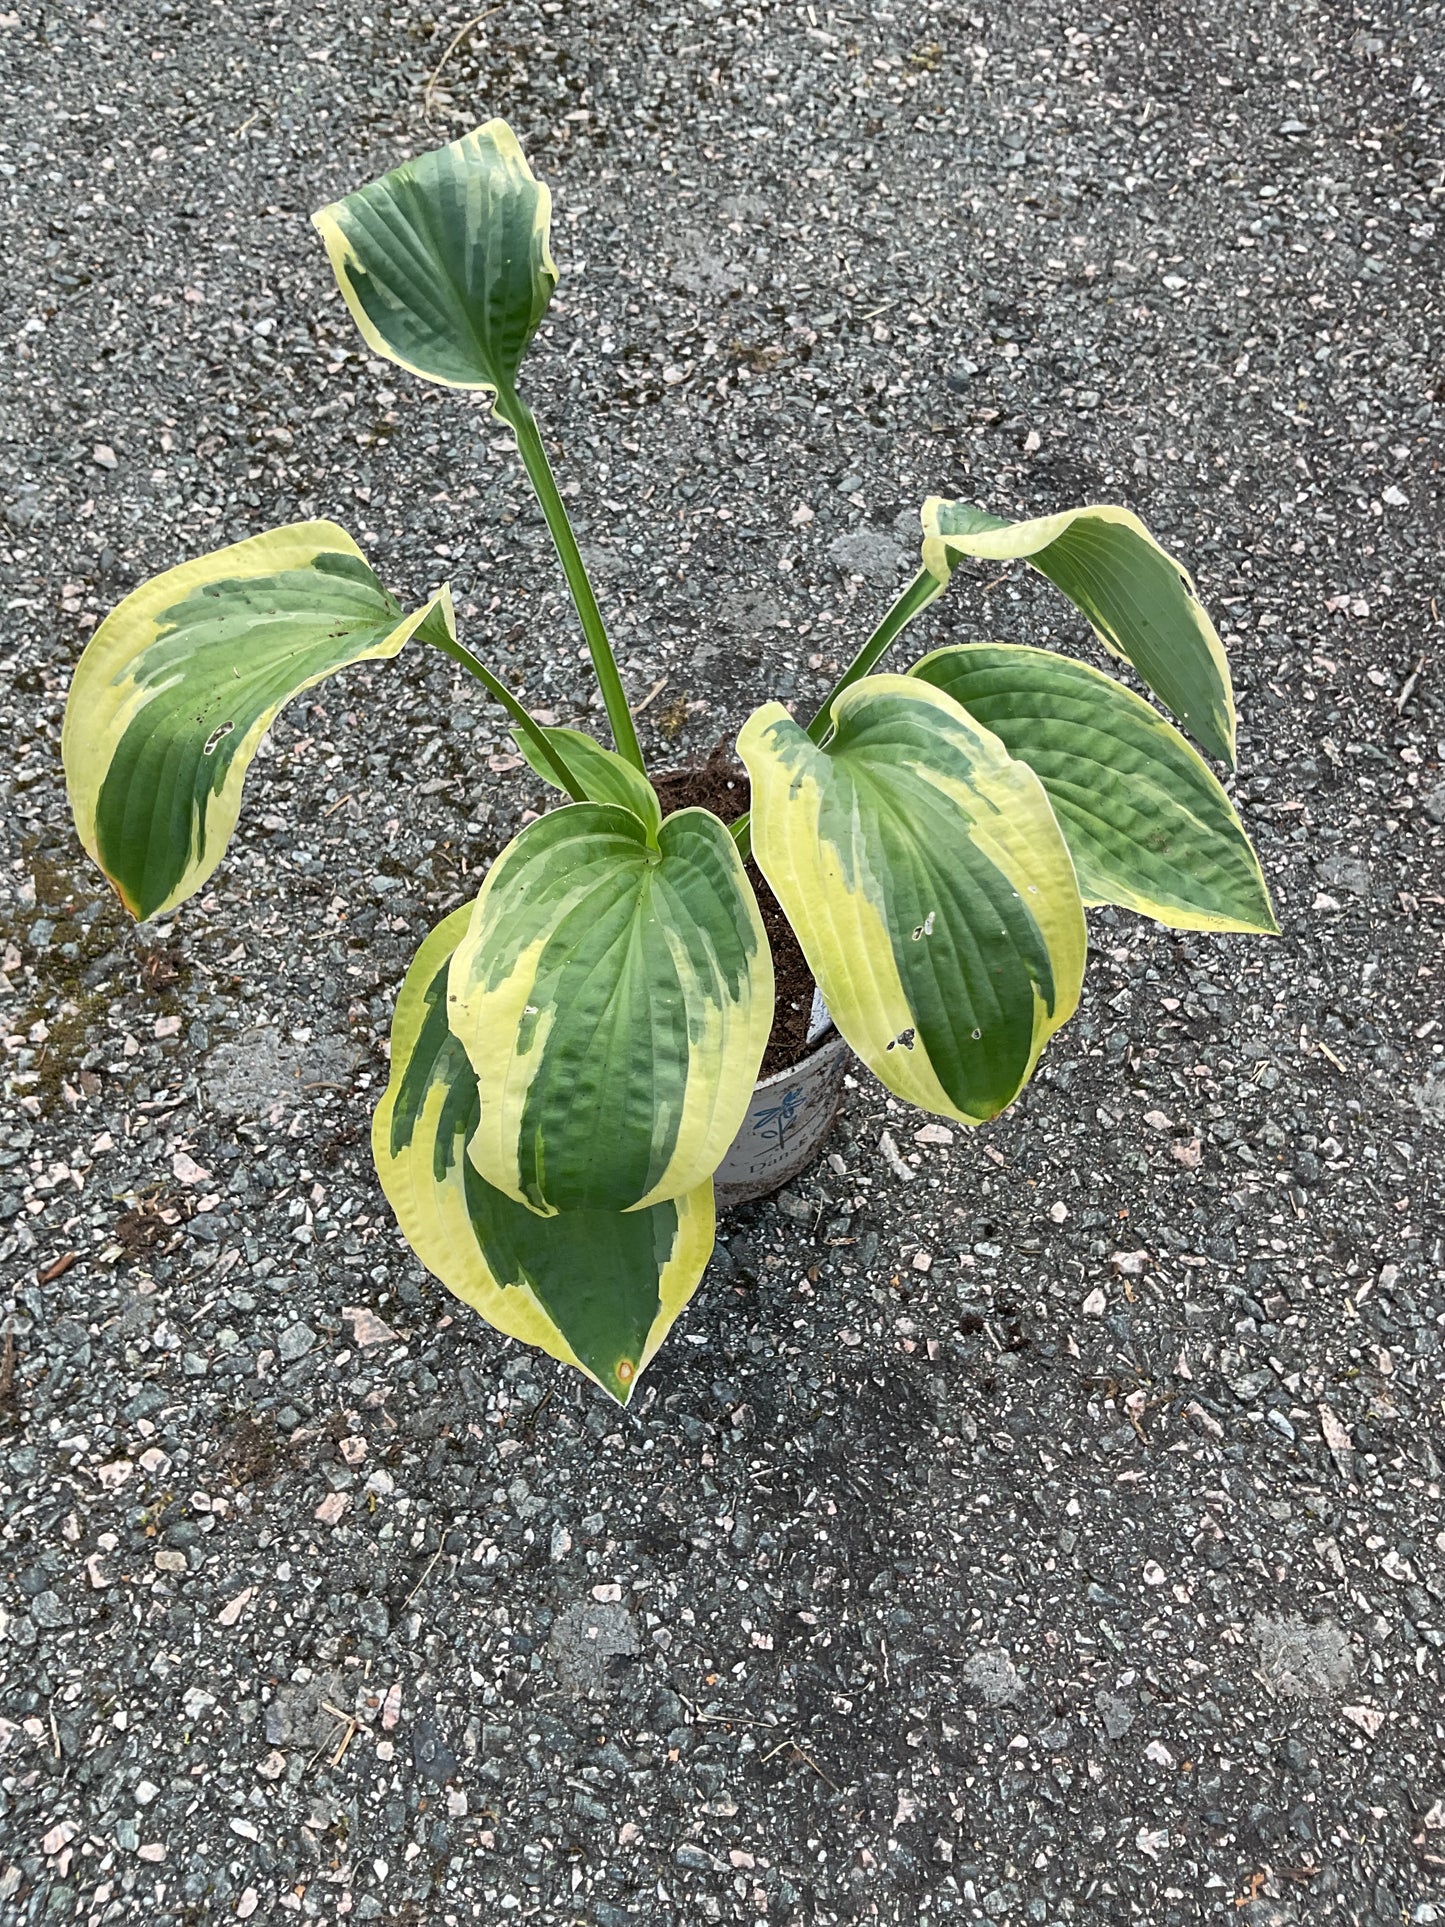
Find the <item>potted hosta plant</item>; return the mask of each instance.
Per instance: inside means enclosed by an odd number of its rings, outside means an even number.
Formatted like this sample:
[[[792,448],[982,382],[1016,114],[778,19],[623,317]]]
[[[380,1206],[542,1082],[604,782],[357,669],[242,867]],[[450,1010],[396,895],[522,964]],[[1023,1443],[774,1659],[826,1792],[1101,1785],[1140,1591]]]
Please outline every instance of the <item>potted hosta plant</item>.
[[[477,896],[424,940],[396,1000],[389,1085],[373,1120],[373,1149],[382,1186],[417,1256],[496,1327],[577,1366],[623,1402],[701,1278],[714,1237],[714,1174],[739,1136],[774,1019],[774,970],[748,854],[784,912],[841,1039],[900,1098],[965,1125],[991,1120],[1013,1100],[1080,995],[1087,904],[1117,904],[1178,928],[1270,932],[1276,927],[1258,862],[1224,789],[1179,728],[1115,679],[1050,651],[982,642],[935,650],[902,674],[879,670],[906,624],[943,591],[961,558],[1024,559],[1050,579],[1208,754],[1232,766],[1236,725],[1225,654],[1187,576],[1125,509],[1094,505],[1018,524],[936,497],[923,505],[920,570],[807,723],[775,701],[755,710],[738,737],[751,803],[731,824],[700,806],[664,813],[538,427],[516,381],[557,279],[549,248],[549,201],[506,124],[495,121],[392,172],[315,216],[345,300],[370,347],[426,381],[491,392],[495,414],[510,426],[558,552],[598,677],[613,743],[538,722],[458,633],[448,588],[403,611],[341,528],[321,520],[275,529],[166,572],[128,596],[96,630],[75,671],[64,724],[64,764],[79,836],[135,918],[167,912],[198,889],[222,858],[259,741],[286,701],[355,661],[395,656],[410,639],[444,650],[506,708],[521,753],[564,800],[525,826],[493,863]]]

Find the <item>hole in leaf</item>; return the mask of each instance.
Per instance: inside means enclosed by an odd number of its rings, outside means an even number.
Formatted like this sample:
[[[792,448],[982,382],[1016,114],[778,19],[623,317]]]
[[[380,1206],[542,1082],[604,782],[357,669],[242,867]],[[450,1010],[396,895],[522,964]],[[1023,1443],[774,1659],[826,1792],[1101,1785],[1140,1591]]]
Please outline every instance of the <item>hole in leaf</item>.
[[[909,1050],[913,1048],[916,1033],[914,1027],[908,1027],[887,1044],[886,1048],[890,1051],[899,1046]]]
[[[931,910],[921,924],[913,929],[912,936],[913,940],[917,941],[933,934],[936,912]]]
[[[212,755],[222,740],[234,730],[235,726],[234,721],[228,721],[216,728],[208,738],[203,748],[203,755],[208,756]]]

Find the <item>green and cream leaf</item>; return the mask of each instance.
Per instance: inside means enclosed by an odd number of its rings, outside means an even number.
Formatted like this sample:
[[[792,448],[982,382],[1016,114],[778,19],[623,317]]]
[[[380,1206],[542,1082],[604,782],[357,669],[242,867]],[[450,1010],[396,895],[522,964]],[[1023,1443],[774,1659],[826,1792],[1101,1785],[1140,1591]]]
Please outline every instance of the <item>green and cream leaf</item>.
[[[1212,772],[1184,737],[1143,699],[1097,669],[1047,651],[999,643],[945,648],[926,657],[909,673],[946,692],[1038,775],[1048,794],[1070,850],[1085,903],[1113,903],[1176,928],[1278,932],[1260,865],[1233,805]]]
[[[556,747],[592,802],[618,804],[638,816],[648,830],[650,842],[656,845],[662,821],[661,804],[649,780],[621,755],[609,749],[584,732],[564,726],[541,725],[543,735]],[[555,772],[546,762],[523,730],[513,729],[516,746],[532,771],[555,789],[562,789]]]
[[[841,1034],[890,1091],[922,1108],[974,1125],[1010,1104],[1030,1074],[1044,1043],[1077,1005],[1085,951],[1084,919],[1068,851],[1039,780],[948,696],[913,678],[887,675],[863,679],[833,701],[831,739],[817,748],[778,703],[766,704],[750,717],[737,745],[751,778],[753,851],[793,928]]]
[[[1224,649],[1184,567],[1162,549],[1135,515],[1121,508],[1099,504],[1013,524],[966,504],[933,497],[922,506],[924,566],[942,583],[965,555],[993,562],[1024,558],[1057,587],[1086,618],[1109,653],[1129,661],[1152,691],[1208,751],[1234,767],[1236,726],[1231,680]]]
[[[691,1191],[715,1170],[742,1123],[774,1015],[772,962],[758,908],[732,839],[717,818],[700,809],[683,810],[666,819],[654,847],[640,818],[615,804],[565,805],[527,826],[496,860],[476,900],[471,925],[452,962],[449,1005],[452,1028],[465,1046],[486,1097],[470,1154],[488,1183],[535,1210],[635,1210]]]
[[[96,630],[77,664],[67,701],[61,745],[68,789],[79,837],[134,916],[144,919],[169,910],[199,889],[219,863],[237,820],[245,776],[267,729],[287,701],[354,661],[394,656],[423,627],[453,632],[451,601],[445,588],[409,616],[383,587],[348,534],[332,523],[317,521],[291,525],[246,540],[159,575],[128,595]]]
[[[539,1216],[487,1184],[465,1152],[480,1115],[478,1084],[465,1052],[447,1025],[446,992],[450,961],[471,920],[470,904],[449,916],[423,943],[406,977],[393,1015],[390,1082],[373,1120],[373,1151],[383,1190],[413,1251],[444,1285],[499,1330],[585,1372],[623,1404],[701,1279],[713,1244],[715,1221],[710,1177],[685,1196],[630,1213],[587,1211]]]
[[[526,347],[547,310],[558,278],[549,250],[550,192],[534,178],[511,128],[495,119],[441,149],[422,154],[314,215],[340,289],[363,337],[375,351],[424,379],[455,387],[485,389],[510,397]]]

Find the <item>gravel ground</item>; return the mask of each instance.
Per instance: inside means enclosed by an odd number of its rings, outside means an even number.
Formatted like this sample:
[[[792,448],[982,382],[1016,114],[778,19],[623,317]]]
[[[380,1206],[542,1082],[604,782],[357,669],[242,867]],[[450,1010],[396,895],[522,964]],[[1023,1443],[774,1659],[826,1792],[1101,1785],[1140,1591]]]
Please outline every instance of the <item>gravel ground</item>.
[[[0,1662],[0,1910],[6,1922],[338,1918],[414,1922],[1375,1923],[1445,1919],[1442,927],[1445,923],[1440,8],[1224,0],[1201,16],[1133,1],[1072,19],[1034,0],[997,10],[514,0],[484,16],[431,77],[472,7],[20,4],[0,15],[6,239],[0,413],[6,760],[0,945],[11,1093],[0,1130],[5,1515]],[[578,635],[520,474],[485,409],[367,358],[334,292],[307,210],[491,113],[510,117],[557,196],[562,290],[531,377],[658,760],[701,755],[763,695],[812,700],[901,576],[918,501],[938,489],[1011,513],[1126,500],[1190,562],[1232,648],[1243,722],[1239,796],[1278,900],[1282,941],[1181,937],[1098,915],[1085,1006],[1020,1104],[989,1130],[950,1137],[857,1078],[827,1158],[789,1193],[730,1219],[707,1283],[625,1416],[590,1387],[481,1328],[405,1252],[371,1175],[364,1136],[404,962],[539,798],[498,725],[437,655],[356,672],[291,710],[253,774],[240,837],[206,895],[160,926],[128,928],[73,845],[60,784],[58,733],[67,674],[96,616],[147,573],[275,522],[334,514],[402,594],[451,576],[468,635],[564,721],[588,711]],[[1078,642],[1047,586],[977,570],[920,624],[919,648],[972,634]]]

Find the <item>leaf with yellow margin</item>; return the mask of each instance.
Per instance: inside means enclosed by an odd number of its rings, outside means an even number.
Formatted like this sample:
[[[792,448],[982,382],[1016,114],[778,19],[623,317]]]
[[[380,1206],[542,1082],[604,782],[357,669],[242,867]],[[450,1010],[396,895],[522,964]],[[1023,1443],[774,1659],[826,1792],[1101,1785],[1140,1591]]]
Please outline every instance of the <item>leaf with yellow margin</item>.
[[[922,1108],[972,1125],[995,1115],[1017,1096],[1047,1039],[1077,1007],[1085,953],[1084,919],[1072,863],[1039,778],[944,693],[910,677],[884,675],[864,678],[832,701],[833,733],[824,748],[815,745],[777,702],[754,711],[737,742],[751,780],[753,853],[788,917],[840,1033],[889,1090]]]
[[[1237,720],[1225,651],[1185,569],[1159,545],[1136,515],[1116,506],[1096,505],[1073,508],[1050,516],[1013,523],[966,504],[932,497],[922,505],[923,566],[944,584],[961,556],[999,562],[1023,557],[1058,588],[1086,618],[1107,650],[1132,664],[1146,684],[1206,750],[1234,767]]]
[[[1260,864],[1228,795],[1198,753],[1148,702],[1099,670],[1046,650],[987,642],[946,648],[924,657],[909,673],[945,691],[1040,777],[1070,849],[1085,904],[1115,904],[1175,928],[1276,934],[1277,928]]]
[[[719,1165],[743,1121],[773,1019],[773,965],[758,907],[732,838],[717,818],[701,808],[678,811],[663,822],[654,845],[640,817],[615,803],[563,805],[524,828],[492,865],[450,969],[449,1019],[481,1082],[485,1100],[470,1156],[490,1184],[535,1210],[631,1210],[690,1192]]]
[[[585,1372],[623,1404],[699,1283],[714,1243],[714,1208],[710,1177],[683,1197],[629,1213],[590,1211],[539,1216],[487,1184],[465,1152],[481,1111],[477,1082],[465,1052],[447,1026],[446,991],[450,961],[472,918],[469,904],[445,919],[420,947],[400,992],[393,1020],[390,1082],[373,1120],[372,1145],[382,1187],[414,1252],[445,1286],[499,1330]]]
[[[435,625],[447,636],[455,633],[450,597],[445,588],[409,616],[383,587],[348,534],[331,522],[313,520],[269,531],[162,573],[128,595],[95,631],[77,665],[67,700],[61,744],[67,785],[79,837],[133,915],[141,920],[169,910],[199,889],[221,860],[237,821],[244,780],[262,738],[285,703],[352,662],[395,656],[413,634]]]
[[[495,119],[437,150],[422,154],[314,215],[340,289],[361,333],[373,350],[427,381],[510,395],[527,345],[548,308],[558,277],[549,250],[550,192],[534,178],[510,126]]]

